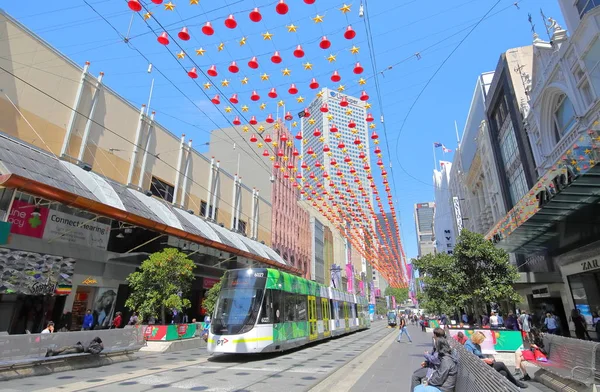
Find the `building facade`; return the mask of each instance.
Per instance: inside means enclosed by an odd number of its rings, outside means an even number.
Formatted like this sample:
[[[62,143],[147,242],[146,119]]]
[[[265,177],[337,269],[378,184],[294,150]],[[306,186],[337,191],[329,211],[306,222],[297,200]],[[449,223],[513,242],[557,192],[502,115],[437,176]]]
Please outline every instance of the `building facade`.
[[[440,170],[434,170],[433,180],[434,182],[435,207],[434,220],[434,234],[436,249],[437,253],[453,254],[454,246],[456,241],[454,213],[453,209],[454,205],[454,201],[450,193],[449,181],[452,164],[450,162],[440,161]]]
[[[418,257],[422,257],[423,255],[435,253],[435,242],[433,226],[435,210],[435,202],[426,202],[424,203],[418,203],[414,205],[414,216],[417,236],[418,248]]]

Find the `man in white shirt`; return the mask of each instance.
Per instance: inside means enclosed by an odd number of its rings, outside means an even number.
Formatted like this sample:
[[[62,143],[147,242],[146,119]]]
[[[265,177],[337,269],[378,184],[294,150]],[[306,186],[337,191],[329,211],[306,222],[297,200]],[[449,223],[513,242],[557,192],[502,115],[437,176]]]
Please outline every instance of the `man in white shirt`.
[[[43,332],[40,333],[44,334],[49,333],[53,333],[54,331],[54,324],[51,320],[50,322],[48,322],[47,328],[41,331]]]
[[[493,328],[498,328],[499,324],[498,316],[497,316],[495,312],[492,312],[490,318],[490,326]]]

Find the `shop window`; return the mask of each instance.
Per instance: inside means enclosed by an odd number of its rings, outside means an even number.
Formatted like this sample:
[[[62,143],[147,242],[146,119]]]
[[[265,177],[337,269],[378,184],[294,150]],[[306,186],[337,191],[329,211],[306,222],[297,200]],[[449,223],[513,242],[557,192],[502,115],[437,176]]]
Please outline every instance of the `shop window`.
[[[173,201],[174,187],[171,185],[153,176],[152,175],[151,184],[151,188],[150,190],[153,196],[155,196],[172,203]]]
[[[581,311],[581,314],[585,317],[588,324],[591,324],[592,316],[593,312],[597,314],[600,312],[600,271],[570,276],[568,278],[572,297],[576,308]]]

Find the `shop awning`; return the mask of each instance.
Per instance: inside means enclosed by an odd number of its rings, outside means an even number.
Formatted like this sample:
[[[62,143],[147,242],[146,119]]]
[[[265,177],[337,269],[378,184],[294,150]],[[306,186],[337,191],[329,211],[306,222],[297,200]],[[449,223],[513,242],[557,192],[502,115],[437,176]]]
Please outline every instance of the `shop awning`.
[[[530,253],[552,248],[553,241],[559,234],[555,229],[557,223],[565,219],[585,207],[600,202],[600,166],[596,164],[600,156],[600,131],[589,131],[586,135],[581,137],[566,153],[556,165],[543,176],[536,184],[517,204],[486,236],[499,247],[504,249],[508,252],[521,253]]]
[[[148,196],[138,191],[67,162],[60,160],[48,153],[4,134],[0,133],[0,185],[21,190],[27,193],[125,223],[179,238],[253,260],[270,266],[297,274],[301,274],[300,270],[287,265],[281,257],[266,245],[224,228],[177,208],[162,200]]]

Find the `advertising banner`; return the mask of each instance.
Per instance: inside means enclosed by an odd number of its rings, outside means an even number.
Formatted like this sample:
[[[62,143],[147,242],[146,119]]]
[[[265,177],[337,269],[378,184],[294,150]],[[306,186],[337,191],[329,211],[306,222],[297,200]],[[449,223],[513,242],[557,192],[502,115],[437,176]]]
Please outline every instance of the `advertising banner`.
[[[11,233],[42,239],[63,242],[106,250],[110,234],[110,225],[93,221],[65,213],[32,204],[19,200],[14,200],[12,208],[9,215],[8,222],[12,224],[11,229]]]
[[[348,280],[347,283],[347,292],[352,293],[354,289],[353,285],[354,281],[353,274],[353,265],[349,263],[347,264],[346,265],[346,276]]]
[[[453,339],[459,332],[463,332],[466,337],[470,338],[475,331],[481,332],[485,335],[485,339],[481,346],[483,354],[495,354],[504,351],[513,352],[519,349],[523,343],[521,332],[512,330],[502,330],[480,329],[473,330],[471,329],[452,328],[448,331]]]
[[[197,323],[191,323],[189,324],[181,324],[159,325],[149,325],[145,327],[145,332],[144,334],[147,341],[170,341],[182,339],[194,338],[197,328]]]
[[[215,284],[219,282],[220,279],[208,278],[205,277],[204,276],[202,285],[203,289],[211,289]]]

